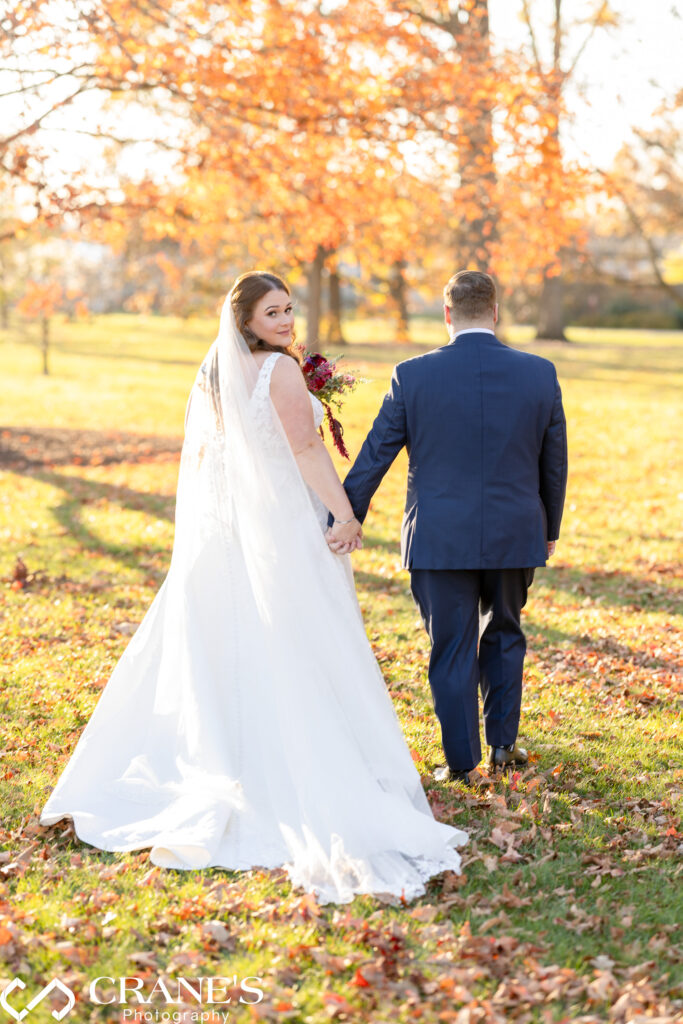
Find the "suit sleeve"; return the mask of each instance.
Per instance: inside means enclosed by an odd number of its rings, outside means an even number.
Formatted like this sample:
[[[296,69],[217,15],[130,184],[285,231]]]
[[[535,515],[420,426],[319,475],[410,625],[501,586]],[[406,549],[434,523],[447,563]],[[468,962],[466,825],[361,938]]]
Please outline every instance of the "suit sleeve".
[[[560,386],[555,375],[555,392],[550,422],[545,432],[540,457],[540,494],[547,514],[547,541],[558,540],[565,498],[568,468],[566,424]]]
[[[360,522],[364,521],[370,502],[382,479],[407,440],[405,406],[402,386],[397,366],[393,372],[389,391],[350,471],[344,481],[344,486],[356,517]]]

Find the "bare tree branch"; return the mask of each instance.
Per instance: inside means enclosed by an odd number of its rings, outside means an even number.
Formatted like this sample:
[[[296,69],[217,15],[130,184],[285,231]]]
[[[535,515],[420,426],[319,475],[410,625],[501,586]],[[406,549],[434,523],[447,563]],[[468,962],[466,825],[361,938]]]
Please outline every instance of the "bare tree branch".
[[[417,6],[403,2],[394,2],[391,7],[398,13],[403,13],[411,15],[418,18],[424,23],[429,24],[442,30],[447,32],[455,38],[459,37],[462,34],[464,26],[457,17],[457,12],[453,13],[447,18],[438,18],[424,10],[422,6]]]
[[[555,70],[559,70],[560,66],[562,43],[561,12],[561,6],[562,0],[555,0],[554,38],[553,53],[553,66]]]
[[[24,134],[29,134],[35,131],[49,115],[61,108],[70,104],[75,100],[77,96],[88,90],[85,81],[79,88],[56,103],[54,103],[28,125],[24,126],[12,135],[0,139],[0,150],[7,147]]]
[[[567,79],[572,75],[576,68],[580,59],[589,43],[593,37],[597,28],[600,25],[602,16],[609,7],[609,0],[603,0],[600,8],[594,17],[593,22],[584,40],[576,54],[570,66],[564,74]]]
[[[666,281],[659,267],[659,261],[661,256],[648,233],[640,217],[634,207],[618,184],[608,175],[600,171],[601,176],[610,183],[611,187],[619,197],[635,230],[645,245],[653,272],[659,286],[671,296],[679,307],[683,308],[683,294],[673,285]]]
[[[545,79],[540,57],[536,36],[531,16],[528,0],[522,0],[523,14],[526,25],[529,32],[535,67],[541,79]]]
[[[186,146],[175,145],[167,141],[160,138],[146,138],[144,139],[119,137],[105,131],[98,131],[68,127],[52,127],[51,131],[63,132],[68,135],[80,134],[93,138],[104,139],[121,146],[135,145],[143,143],[152,145],[168,151],[182,154],[189,155],[190,151]]]
[[[653,279],[648,280],[644,280],[619,274],[613,271],[607,271],[600,265],[599,260],[594,257],[588,251],[584,255],[585,264],[601,282],[610,285],[626,285],[632,290],[642,290],[659,287],[659,282]],[[620,258],[624,261],[626,258],[621,253]],[[640,259],[640,257],[633,256],[634,261]]]

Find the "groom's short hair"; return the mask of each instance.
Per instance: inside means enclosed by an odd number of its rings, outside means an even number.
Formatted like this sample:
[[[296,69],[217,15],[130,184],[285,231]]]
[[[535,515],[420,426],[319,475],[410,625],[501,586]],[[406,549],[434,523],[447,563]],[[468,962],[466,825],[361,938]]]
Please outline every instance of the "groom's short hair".
[[[482,272],[464,270],[453,275],[444,288],[444,303],[450,308],[456,320],[479,319],[493,313],[496,303],[496,286],[491,276]]]

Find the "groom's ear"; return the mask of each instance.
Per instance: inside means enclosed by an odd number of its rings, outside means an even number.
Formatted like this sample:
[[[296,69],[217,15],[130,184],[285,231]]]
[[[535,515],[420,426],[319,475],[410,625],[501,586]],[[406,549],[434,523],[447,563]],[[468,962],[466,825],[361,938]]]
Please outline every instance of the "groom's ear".
[[[499,306],[497,302],[494,306],[493,315],[493,321],[494,325],[497,324],[499,317]]]
[[[449,327],[452,323],[451,318],[451,311],[448,305],[444,305],[444,310],[445,322]]]

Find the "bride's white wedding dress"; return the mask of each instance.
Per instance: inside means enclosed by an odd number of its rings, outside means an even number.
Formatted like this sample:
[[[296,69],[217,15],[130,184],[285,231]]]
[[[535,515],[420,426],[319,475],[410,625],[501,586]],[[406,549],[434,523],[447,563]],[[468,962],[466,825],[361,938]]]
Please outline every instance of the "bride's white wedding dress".
[[[460,870],[459,847],[467,834],[434,819],[363,626],[348,557],[332,555],[323,537],[328,510],[292,471],[296,465],[270,399],[270,375],[280,354],[269,355],[251,381],[242,424],[250,455],[233,461],[238,423],[223,422],[231,455],[215,465],[205,404],[211,359],[202,367],[192,397],[189,423],[205,414],[204,429],[189,428],[181,462],[174,550],[169,574],[108,682],[73,754],[40,816],[45,826],[68,816],[81,840],[107,851],[149,849],[152,863],[175,869],[285,867],[293,884],[315,894],[320,902],[347,902],[360,893],[391,894],[409,900],[423,893],[425,880],[445,869]],[[225,473],[239,491],[256,489],[242,510],[239,495],[223,491]],[[318,425],[323,408],[312,395]]]

